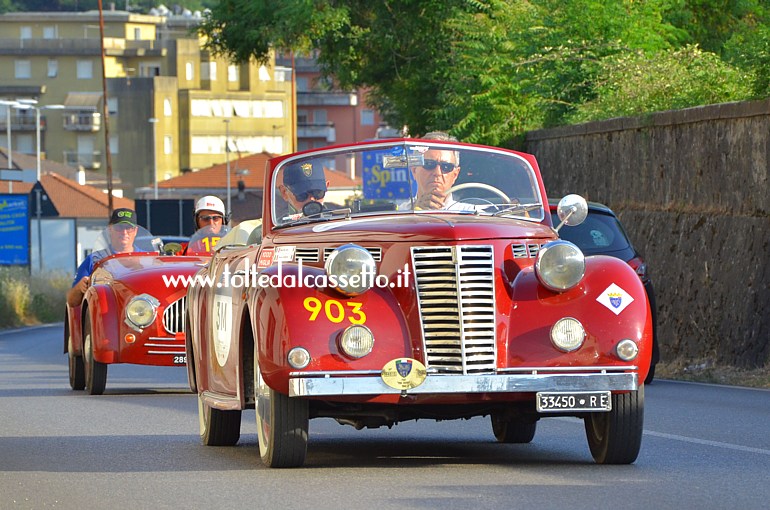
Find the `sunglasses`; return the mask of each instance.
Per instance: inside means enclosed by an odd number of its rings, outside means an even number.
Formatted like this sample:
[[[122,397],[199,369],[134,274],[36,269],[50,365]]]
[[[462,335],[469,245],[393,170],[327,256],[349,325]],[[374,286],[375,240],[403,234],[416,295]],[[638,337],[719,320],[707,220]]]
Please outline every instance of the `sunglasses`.
[[[198,218],[204,221],[214,221],[216,222],[223,221],[223,216],[221,215],[204,215],[206,216],[201,216]]]
[[[138,227],[127,224],[123,223],[124,224],[114,224],[110,226],[115,230],[120,232],[127,231],[132,231],[136,229]]]
[[[295,198],[300,202],[307,201],[309,196],[312,196],[314,199],[319,200],[324,198],[326,191],[324,190],[309,190],[309,191],[297,194],[295,194]]]
[[[430,171],[434,170],[438,166],[439,166],[443,174],[447,174],[453,171],[456,167],[455,163],[439,161],[432,159],[425,159],[422,165],[423,169]]]

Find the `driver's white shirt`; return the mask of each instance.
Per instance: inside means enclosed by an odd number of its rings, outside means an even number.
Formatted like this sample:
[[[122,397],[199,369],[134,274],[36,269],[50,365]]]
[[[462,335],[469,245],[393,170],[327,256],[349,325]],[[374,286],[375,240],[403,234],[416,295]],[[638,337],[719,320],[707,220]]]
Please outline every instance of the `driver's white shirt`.
[[[488,204],[475,204],[459,201],[455,201],[451,193],[445,197],[443,208],[435,209],[422,209],[425,211],[438,210],[461,211],[471,211],[473,212],[482,210],[490,205]],[[397,210],[401,211],[406,210],[412,210],[412,200],[402,200],[397,203]]]

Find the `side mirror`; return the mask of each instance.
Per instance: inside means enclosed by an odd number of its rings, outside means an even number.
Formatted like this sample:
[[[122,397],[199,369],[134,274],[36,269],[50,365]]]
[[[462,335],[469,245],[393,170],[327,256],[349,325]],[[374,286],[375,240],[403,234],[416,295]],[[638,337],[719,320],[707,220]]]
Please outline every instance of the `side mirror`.
[[[561,222],[555,229],[558,232],[563,225],[574,226],[578,225],[584,222],[588,213],[588,208],[586,200],[582,196],[575,194],[570,194],[562,198],[559,202],[557,208],[557,214]]]

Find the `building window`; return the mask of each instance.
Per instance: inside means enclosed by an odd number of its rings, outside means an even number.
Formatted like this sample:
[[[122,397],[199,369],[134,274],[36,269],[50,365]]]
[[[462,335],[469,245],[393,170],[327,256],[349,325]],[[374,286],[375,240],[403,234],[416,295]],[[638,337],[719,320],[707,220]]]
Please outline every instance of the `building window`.
[[[45,26],[43,29],[43,38],[46,39],[56,39],[57,37],[57,27],[55,26]]]
[[[367,126],[374,125],[374,111],[369,109],[363,109],[361,112],[361,126]]]
[[[134,30],[134,39],[136,40],[140,40],[142,39],[142,35],[141,28],[137,27],[135,27]]]
[[[115,97],[108,97],[107,99],[108,107],[108,111],[110,116],[117,115],[119,111],[118,108],[118,99]]]
[[[93,62],[90,60],[77,60],[77,79],[93,79]]]
[[[31,79],[31,62],[28,60],[15,60],[15,79]]]
[[[308,122],[308,112],[305,110],[297,110],[297,123],[300,124],[307,124]]]
[[[296,90],[299,92],[307,92],[308,90],[308,81],[306,77],[299,77],[299,75],[296,79]]]
[[[165,135],[163,141],[164,139],[164,154],[169,155],[173,153],[173,143],[172,136],[168,135]]]
[[[168,98],[164,98],[163,104],[164,110],[164,116],[167,117],[171,117],[172,115],[172,107],[171,100]]]
[[[328,111],[320,109],[322,110],[316,110],[313,112],[314,116],[314,124],[317,125],[323,125],[327,124],[327,112]]]
[[[185,65],[185,76],[187,81],[192,81],[194,78],[194,72],[193,63],[188,61]]]
[[[50,78],[56,77],[58,74],[58,61],[55,59],[49,59],[48,61],[47,72],[47,76]]]
[[[116,135],[112,135],[109,142],[110,144],[110,153],[113,154],[119,154],[119,137]]]
[[[29,26],[23,26],[21,27],[20,28],[20,39],[24,40],[25,39],[31,39],[32,37],[32,28]]]
[[[202,62],[201,65],[201,78],[205,80],[216,81],[217,77],[217,62]]]
[[[270,74],[266,66],[265,67],[264,65],[259,67],[259,77],[260,81],[270,81],[271,79]]]
[[[228,81],[231,82],[238,82],[239,80],[239,67],[235,65],[229,65],[228,68]]]

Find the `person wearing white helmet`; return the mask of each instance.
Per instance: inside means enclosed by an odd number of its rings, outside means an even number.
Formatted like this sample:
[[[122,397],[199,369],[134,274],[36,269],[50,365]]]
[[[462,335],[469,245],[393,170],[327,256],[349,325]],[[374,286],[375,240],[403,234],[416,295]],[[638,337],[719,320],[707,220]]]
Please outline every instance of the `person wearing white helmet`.
[[[194,215],[195,218],[196,230],[206,226],[211,226],[218,230],[225,222],[226,214],[224,202],[217,197],[209,195],[201,197],[196,203]]]
[[[225,235],[230,229],[226,226],[227,221],[227,217],[224,204],[222,200],[215,196],[207,195],[197,200],[195,207],[194,216],[196,231],[185,248],[182,253],[186,255],[193,253],[210,253],[221,237]]]

